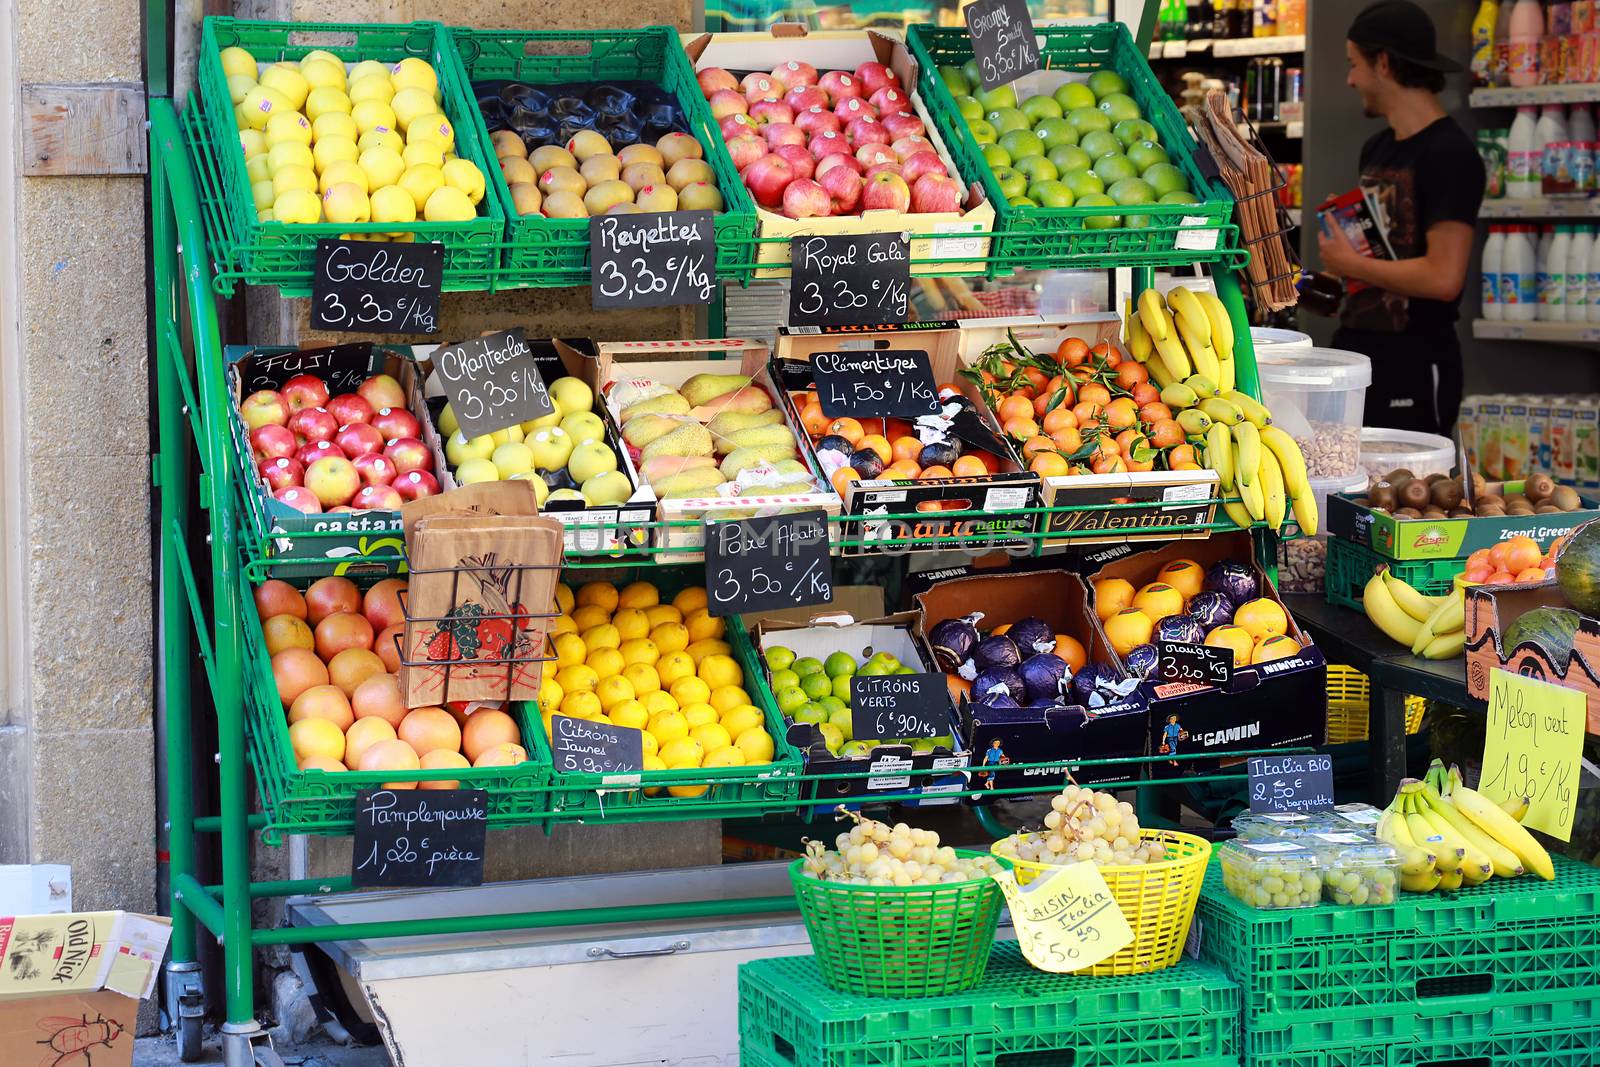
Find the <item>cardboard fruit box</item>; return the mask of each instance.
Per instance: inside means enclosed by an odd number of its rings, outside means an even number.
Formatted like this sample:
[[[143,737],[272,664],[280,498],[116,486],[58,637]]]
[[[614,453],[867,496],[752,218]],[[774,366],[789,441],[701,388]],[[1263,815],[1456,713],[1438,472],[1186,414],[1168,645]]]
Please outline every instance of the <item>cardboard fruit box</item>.
[[[1489,699],[1491,671],[1501,669],[1581,691],[1585,695],[1588,733],[1600,735],[1600,621],[1581,615],[1572,653],[1566,662],[1554,662],[1549,651],[1533,641],[1524,641],[1508,648],[1505,636],[1509,628],[1523,615],[1539,607],[1571,608],[1555,581],[1538,583],[1468,587],[1466,603],[1466,682],[1468,695],[1480,700]]]
[[[913,274],[985,273],[996,212],[973,175],[961,175],[918,91],[918,65],[903,41],[879,31],[810,31],[802,25],[779,23],[766,33],[691,33],[683,36],[684,49],[697,72],[709,67],[721,67],[740,76],[751,71],[768,72],[789,59],[810,63],[820,71],[841,70],[853,73],[862,63],[877,61],[895,71],[924,130],[924,134],[948,171],[966,190],[961,208],[952,212],[920,213],[874,210],[855,215],[795,220],[756,204],[759,237],[784,239],[758,242],[756,278],[788,277],[791,254],[789,239],[797,236],[900,232],[915,235],[909,243]]]
[[[1543,545],[1600,515],[1600,498],[1587,493],[1579,494],[1583,507],[1576,511],[1516,516],[1492,516],[1452,519],[1403,519],[1356,503],[1363,493],[1341,493],[1328,496],[1326,526],[1329,533],[1366,546],[1392,560],[1461,558],[1517,535],[1528,535]],[[1521,483],[1489,483],[1498,492],[1521,490]]]
[[[909,550],[904,541],[914,541],[919,549],[939,547],[986,551],[1003,549],[1032,550],[1038,508],[1039,478],[1026,470],[996,424],[975,384],[958,375],[960,334],[953,322],[933,322],[881,327],[779,329],[771,376],[783,386],[783,401],[793,425],[802,426],[795,393],[812,385],[809,369],[802,366],[818,353],[857,349],[916,350],[927,351],[935,384],[956,386],[975,405],[984,434],[983,447],[1000,459],[1000,471],[986,476],[907,481],[878,479],[849,482],[842,495],[844,515],[863,517],[843,526],[846,556],[886,552],[899,555]],[[941,518],[940,511],[985,511],[985,516]],[[816,458],[812,441],[802,430],[802,436],[819,470],[827,470]]]
[[[1219,479],[1213,470],[1048,476],[1041,479],[1041,505],[1046,508],[1078,508],[1042,514],[1040,533],[1054,534],[1043,539],[1042,546],[1082,545],[1209,537],[1217,506]],[[1117,346],[1122,322],[1116,314],[1083,315],[964,320],[959,324],[962,366],[972,372],[990,346],[1005,344],[1012,339],[1036,354],[1052,355],[1065,339],[1077,337],[1093,347],[1105,341]]]
[[[930,798],[965,788],[969,755],[962,743],[953,707],[949,727],[954,746],[935,745],[922,752],[904,744],[879,744],[866,756],[836,756],[827,749],[819,725],[787,719],[787,741],[801,752],[807,774],[830,775],[871,770],[871,777],[828,779],[813,783],[809,793],[817,815],[825,815],[841,802],[869,800],[874,795],[926,794]],[[879,651],[891,652],[902,663],[924,671],[938,671],[916,629],[916,615],[907,612],[859,622],[847,613],[820,609],[803,623],[781,618],[761,618],[754,628],[756,647],[763,654],[775,645],[792,649],[798,657],[813,656],[822,660],[835,651],[845,651],[859,662]],[[954,803],[954,798],[900,802],[924,806]],[[771,694],[770,673],[765,671],[760,685]]]
[[[620,423],[620,413],[609,394],[613,384],[629,378],[649,379],[675,388],[697,374],[741,374],[767,393],[796,442],[797,458],[808,467],[815,489],[805,492],[763,493],[758,484],[742,487],[736,481],[694,497],[657,499],[655,492],[639,478],[640,492],[655,503],[658,517],[663,523],[693,521],[696,525],[658,526],[653,541],[656,548],[669,550],[661,561],[681,563],[703,559],[704,521],[819,510],[830,516],[840,513],[840,498],[830,488],[774,383],[767,371],[768,347],[762,342],[744,339],[712,339],[645,342],[599,342],[594,361],[598,397],[605,397],[610,418]],[[736,355],[738,359],[707,359],[707,355],[720,352]],[[731,495],[730,489],[737,487],[748,495]]]
[[[1066,783],[1068,773],[1081,784],[1127,781],[1138,777],[1142,767],[1136,763],[1081,767],[1070,762],[1067,769],[1035,768],[1008,771],[987,769],[1014,764],[1143,757],[1146,753],[1148,729],[1148,696],[1142,685],[1126,698],[1094,709],[1073,703],[1054,708],[997,708],[965,701],[960,709],[963,740],[974,755],[975,783],[983,788],[1052,787]],[[1113,664],[1125,679],[1129,675],[1110,647],[1090,607],[1087,588],[1077,576],[1059,569],[1013,573],[979,574],[943,581],[916,595],[919,632],[924,637],[938,622],[981,612],[980,632],[1034,615],[1051,625],[1055,633],[1075,637],[1084,647],[1090,663]]]
[[[1162,565],[1177,559],[1192,559],[1203,567],[1226,560],[1248,563],[1258,582],[1260,593],[1284,607],[1288,622],[1288,634],[1301,644],[1301,653],[1255,666],[1236,667],[1227,689],[1175,683],[1160,685],[1149,682],[1151,751],[1158,752],[1169,716],[1175,716],[1188,738],[1180,742],[1179,754],[1204,753],[1222,757],[1234,752],[1293,746],[1322,745],[1326,735],[1326,662],[1320,650],[1297,624],[1254,556],[1250,534],[1230,531],[1203,541],[1176,542],[1155,550],[1139,552],[1103,565],[1090,579],[1090,587],[1101,578],[1123,578],[1138,589],[1155,580]],[[1209,760],[1186,760],[1154,765],[1175,775],[1212,769],[1216,764]]]
[[[574,555],[601,555],[636,551],[650,543],[650,526],[655,516],[655,498],[643,484],[623,445],[617,425],[600,398],[596,361],[578,349],[585,341],[528,340],[545,386],[566,375],[581,379],[595,392],[594,410],[605,424],[605,438],[633,489],[626,501],[619,504],[591,505],[575,500],[546,501],[539,511],[563,524],[563,552]],[[430,376],[425,386],[430,425],[438,445],[435,458],[442,490],[448,491],[458,487],[443,451],[444,435],[437,433],[438,418],[446,402],[445,392],[435,376]]]

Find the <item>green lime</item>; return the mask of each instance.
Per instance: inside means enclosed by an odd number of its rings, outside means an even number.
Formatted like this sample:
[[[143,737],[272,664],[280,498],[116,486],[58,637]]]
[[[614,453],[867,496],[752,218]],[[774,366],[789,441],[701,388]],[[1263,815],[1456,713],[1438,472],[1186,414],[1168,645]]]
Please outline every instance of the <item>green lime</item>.
[[[792,716],[807,704],[810,698],[799,686],[788,686],[774,691],[774,698],[778,708],[783,714]]]
[[[806,703],[799,708],[792,717],[795,722],[807,722],[815,724],[826,723],[829,719],[829,713],[819,705],[815,703]]]
[[[784,669],[772,672],[770,684],[774,692],[783,688],[799,686],[800,678],[793,670]]]
[[[860,667],[857,673],[858,676],[883,676],[893,673],[896,664],[886,663],[875,658]]]
[[[824,671],[831,678],[854,673],[857,665],[855,659],[848,653],[841,651],[837,651],[830,654],[824,663]]]
[[[769,670],[779,671],[789,668],[796,658],[794,651],[784,646],[772,646],[765,651],[764,660]]]
[[[847,700],[831,695],[819,699],[817,703],[821,706],[829,711],[830,716],[833,712],[848,708]]]
[[[847,703],[851,701],[851,678],[855,677],[853,673],[839,676],[833,679],[831,691],[832,696]]]
[[[818,727],[828,751],[835,755],[839,754],[845,742],[842,733],[838,727],[830,723],[822,723]]]
[[[803,678],[808,675],[822,672],[824,668],[822,662],[814,657],[807,656],[796,659],[790,668]]]
[[[826,673],[816,672],[802,677],[800,688],[811,701],[833,693],[833,681]]]
[[[839,754],[841,757],[852,758],[864,757],[870,755],[873,746],[863,741],[851,741],[842,746]]]
[[[908,665],[901,665],[893,670],[891,673],[897,675],[901,675],[914,674],[918,673],[915,668]]]
[[[848,708],[831,712],[827,721],[840,730],[845,741],[851,741],[853,736],[852,712]]]

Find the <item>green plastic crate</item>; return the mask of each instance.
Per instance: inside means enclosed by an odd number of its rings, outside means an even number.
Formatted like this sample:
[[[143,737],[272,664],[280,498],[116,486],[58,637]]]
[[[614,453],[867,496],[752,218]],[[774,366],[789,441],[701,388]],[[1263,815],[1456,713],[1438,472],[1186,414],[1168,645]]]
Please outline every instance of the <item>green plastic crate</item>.
[[[446,778],[458,780],[462,789],[483,789],[488,794],[488,824],[493,827],[541,823],[548,810],[549,756],[528,743],[529,760],[514,767],[472,768],[454,771],[376,772],[343,772],[301,771],[292,752],[284,709],[277,693],[261,624],[253,605],[253,583],[241,580],[240,623],[244,647],[242,676],[248,752],[256,772],[260,795],[273,829],[295,833],[334,835],[353,833],[356,794],[387,782]],[[517,722],[525,743],[536,731],[537,717],[530,704],[518,703],[508,711]],[[302,589],[311,583],[304,579],[293,583]]]
[[[417,241],[441,242],[444,252],[443,287],[447,290],[487,290],[498,268],[506,224],[497,198],[486,192],[476,219],[461,223],[428,222],[295,225],[258,221],[220,56],[222,48],[242,46],[261,62],[297,60],[317,48],[330,51],[349,63],[370,59],[388,63],[412,56],[428,60],[438,76],[442,98],[441,108],[456,130],[456,153],[476,164],[489,184],[499,172],[444,26],[436,22],[379,24],[266,22],[212,16],[204,20],[197,78],[205,112],[196,127],[203,135],[194,150],[201,184],[212,183],[227,224],[213,250],[222,280],[234,275],[251,284],[276,285],[285,296],[309,296],[317,241],[352,234],[411,233]]]
[[[774,761],[767,766],[651,771],[637,774],[638,784],[607,784],[602,775],[555,771],[551,751],[542,716],[531,709],[528,726],[540,763],[551,768],[549,814],[553,822],[639,822],[674,821],[689,818],[737,818],[798,811],[800,791],[800,756],[784,739],[782,718],[750,688],[759,685],[759,670],[749,636],[738,617],[728,617],[726,638],[745,676],[747,690],[764,713],[766,728],[774,743]],[[699,797],[673,797],[667,791],[655,796],[645,795],[644,788],[710,784],[709,789]]]
[[[1249,1029],[1278,1029],[1306,1020],[1362,1009],[1414,1010],[1423,1004],[1470,1012],[1486,1001],[1501,1006],[1533,1004],[1571,992],[1600,989],[1600,869],[1554,855],[1556,879],[1550,883],[1528,876],[1494,880],[1453,893],[1405,894],[1389,907],[1345,908],[1334,906],[1262,911],[1248,907],[1225,892],[1215,863],[1208,874],[1197,911],[1202,957],[1222,968],[1243,987],[1244,1025]]]
[[[1221,1067],[1238,1063],[1238,987],[1214,968],[1185,958],[1172,968],[1146,975],[1122,977],[1078,977],[1047,974],[1029,965],[1013,940],[995,943],[984,979],[962,993],[914,999],[864,997],[838,992],[825,985],[813,956],[776,957],[741,964],[739,978],[741,1063],[775,1067],[1063,1067]]]
[[[1343,538],[1330,536],[1327,540],[1325,592],[1327,602],[1365,613],[1362,597],[1363,589],[1379,565],[1386,565],[1394,576],[1426,595],[1442,595],[1452,591],[1454,578],[1465,570],[1466,558],[1396,561],[1380,555],[1368,547]]]
[[[1249,258],[1238,246],[1238,228],[1231,221],[1234,203],[1222,181],[1205,177],[1195,159],[1196,144],[1185,122],[1121,22],[1089,26],[1035,26],[1043,67],[1080,73],[1110,68],[1124,77],[1145,118],[1154,125],[1172,163],[1181,169],[1199,203],[1188,205],[1154,205],[1137,209],[1148,225],[1090,228],[1088,220],[1103,214],[1104,208],[1013,207],[1006,196],[937,69],[941,66],[959,66],[973,57],[966,29],[912,25],[906,39],[920,66],[918,89],[962,174],[978,177],[997,213],[996,233],[990,253],[995,272],[1046,269],[1100,269],[1187,263],[1241,264]]]
[[[702,146],[724,200],[724,210],[715,215],[716,277],[726,279],[748,279],[754,272],[756,211],[725,149],[676,30],[661,25],[621,30],[541,31],[451,29],[454,47],[469,82],[493,79],[513,79],[540,86],[613,79],[652,81],[672,91],[684,111],[691,132]],[[562,219],[517,215],[507,184],[497,165],[487,177],[507,221],[509,239],[502,286],[587,286],[590,282],[589,219]],[[487,129],[468,85],[475,131],[488,144]]]
[[[1244,1067],[1591,1067],[1600,1062],[1600,1026],[1588,1025],[1578,1027],[1435,1041],[1415,1039],[1394,1043],[1379,1042],[1360,1045],[1332,1046],[1252,1055],[1248,1049],[1242,1061]]]

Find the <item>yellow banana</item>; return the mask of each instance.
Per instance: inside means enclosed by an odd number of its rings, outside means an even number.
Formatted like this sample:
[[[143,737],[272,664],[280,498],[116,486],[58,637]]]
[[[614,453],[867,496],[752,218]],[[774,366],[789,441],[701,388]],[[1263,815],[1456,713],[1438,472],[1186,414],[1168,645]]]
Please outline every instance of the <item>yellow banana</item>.
[[[1165,364],[1161,358],[1149,358],[1145,364],[1146,368],[1150,375],[1151,380],[1159,389],[1164,389],[1181,381],[1168,371]],[[1152,355],[1156,355],[1152,341]]]
[[[1198,340],[1200,344],[1209,349],[1212,341],[1212,330],[1209,318],[1194,291],[1184,286],[1178,285],[1169,290],[1166,301],[1181,329],[1187,329],[1184,339],[1187,346],[1190,336]]]
[[[1546,880],[1553,880],[1555,876],[1552,862],[1547,852],[1520,823],[1477,791],[1458,785],[1451,790],[1451,802],[1482,830],[1517,855],[1527,870]]]
[[[1172,339],[1173,332],[1171,320],[1158,292],[1152,288],[1141,293],[1138,298],[1138,315],[1152,342],[1157,344]]]
[[[1414,641],[1421,623],[1405,612],[1395,601],[1383,577],[1386,568],[1380,567],[1364,587],[1362,601],[1367,614],[1374,624],[1393,640],[1409,648]]]
[[[1440,814],[1422,795],[1423,782],[1408,780],[1401,787],[1402,791],[1410,790],[1406,796],[1405,802],[1410,810],[1415,811],[1441,838],[1447,848],[1460,849],[1463,860],[1462,868],[1466,881],[1470,884],[1478,884],[1488,879],[1494,872],[1494,866],[1489,855]]]
[[[1175,419],[1187,435],[1196,436],[1205,434],[1213,424],[1212,420],[1201,410],[1197,408],[1190,408],[1177,412]]]
[[[1179,336],[1197,372],[1214,382],[1220,375],[1219,361],[1214,351],[1208,343],[1194,332],[1191,321],[1180,316],[1175,321]]]
[[[1485,855],[1490,862],[1495,875],[1506,878],[1520,876],[1525,870],[1517,855],[1479,828],[1437,792],[1432,786],[1425,783],[1421,793],[1422,802],[1427,806],[1430,822],[1437,824],[1434,816],[1447,822],[1464,838]]]
[[[1425,647],[1422,653],[1422,657],[1431,660],[1440,660],[1453,658],[1461,654],[1464,648],[1465,637],[1464,631],[1458,631],[1437,637]]]
[[[1402,874],[1400,878],[1400,886],[1406,891],[1416,893],[1427,893],[1439,888],[1444,875],[1435,867],[1430,867],[1428,871],[1420,875],[1412,875]]]
[[[1436,866],[1444,875],[1462,871],[1465,849],[1450,845],[1419,812],[1403,806],[1401,811],[1411,838],[1422,846],[1434,852],[1437,858]]]
[[[1244,393],[1235,389],[1223,390],[1223,397],[1240,408],[1245,418],[1260,429],[1266,427],[1271,421],[1270,411],[1258,401]]]
[[[1214,293],[1198,290],[1195,295],[1206,314],[1211,326],[1211,339],[1213,347],[1222,361],[1232,361],[1234,352],[1235,338],[1231,319],[1228,314],[1226,307]]]
[[[1261,479],[1258,471],[1253,482],[1247,484],[1242,479],[1242,468],[1236,467],[1236,487],[1245,509],[1254,521],[1259,522],[1265,520],[1265,495]]]
[[[1232,457],[1232,443],[1229,428],[1221,424],[1213,424],[1206,433],[1205,453],[1207,465],[1218,473],[1221,487],[1225,492],[1232,492],[1235,484]]]
[[[1231,426],[1230,430],[1236,446],[1236,475],[1240,484],[1252,486],[1256,484],[1260,461],[1261,448],[1258,432],[1253,425],[1241,421]]]
[[[1395,849],[1400,862],[1401,874],[1414,876],[1435,871],[1435,856],[1425,850],[1414,845],[1408,838],[1403,840],[1393,832],[1393,824],[1398,814],[1391,809],[1385,809],[1375,830],[1375,836]]]
[[[1412,654],[1421,656],[1429,643],[1437,637],[1447,635],[1463,628],[1464,620],[1463,596],[1458,593],[1442,600],[1424,622],[1412,647]]]
[[[1127,342],[1130,353],[1136,361],[1143,363],[1147,362],[1154,350],[1153,342],[1138,313],[1130,313],[1127,322]]]
[[[1189,358],[1182,345],[1174,326],[1165,339],[1154,338],[1155,351],[1172,377],[1176,380],[1187,379],[1193,371]],[[1168,315],[1163,308],[1160,314]]]
[[[1520,823],[1525,816],[1531,805],[1531,797],[1523,796],[1516,798],[1510,798],[1500,802],[1500,807],[1515,820]]]
[[[1275,531],[1281,529],[1287,509],[1287,505],[1282,475],[1275,457],[1270,449],[1261,449],[1259,472],[1261,476],[1265,515],[1264,516],[1269,528]]]
[[[1231,390],[1235,388],[1236,382],[1236,365],[1231,353],[1225,356],[1219,351],[1219,373],[1218,384],[1222,390]]]
[[[1201,398],[1216,396],[1219,391],[1214,379],[1202,374],[1197,373],[1186,377],[1185,383]]]
[[[1198,407],[1203,411],[1213,420],[1231,426],[1245,421],[1241,412],[1237,407],[1221,397],[1206,397],[1199,402]]]
[[[1467,869],[1464,865],[1453,872],[1441,873],[1437,888],[1446,891],[1453,891],[1461,888],[1464,881],[1471,881],[1466,877]]]
[[[1240,529],[1250,529],[1253,523],[1252,516],[1241,502],[1230,500],[1224,500],[1222,505],[1230,520],[1234,522]]]
[[[1316,495],[1307,483],[1298,491],[1291,495],[1292,510],[1297,524],[1305,536],[1315,536],[1319,528],[1319,511]]]
[[[1400,607],[1420,623],[1426,621],[1446,598],[1426,596],[1395,576],[1385,567],[1383,573],[1392,595]]]
[[[1196,406],[1199,399],[1191,388],[1180,382],[1175,382],[1160,389],[1160,400],[1175,412]]]
[[[1251,419],[1252,423],[1258,426],[1261,443],[1275,453],[1283,474],[1285,486],[1291,495],[1297,495],[1303,488],[1308,486],[1308,474],[1300,448],[1291,436],[1279,427],[1271,425],[1263,426]],[[1228,397],[1232,398],[1235,394],[1229,392]]]

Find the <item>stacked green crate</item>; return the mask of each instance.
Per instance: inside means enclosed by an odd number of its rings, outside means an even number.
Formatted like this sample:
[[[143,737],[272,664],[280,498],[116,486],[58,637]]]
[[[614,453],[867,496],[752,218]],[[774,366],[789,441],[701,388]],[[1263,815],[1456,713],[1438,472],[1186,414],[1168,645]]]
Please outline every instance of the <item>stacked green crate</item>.
[[[1395,577],[1426,595],[1444,595],[1454,588],[1454,578],[1466,569],[1466,557],[1442,559],[1392,560],[1365,546],[1341,537],[1330,536],[1327,540],[1325,595],[1329,603],[1365,613],[1362,595],[1365,586],[1379,565],[1387,566]]]

